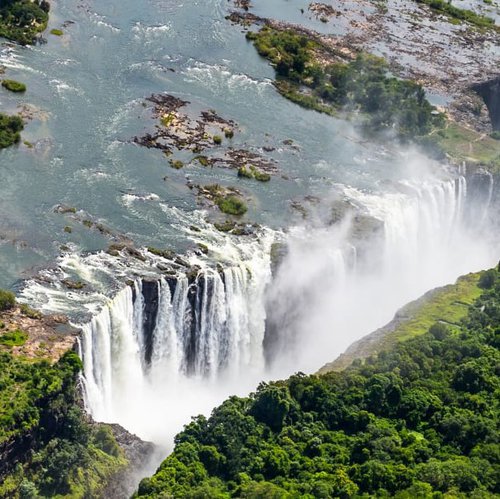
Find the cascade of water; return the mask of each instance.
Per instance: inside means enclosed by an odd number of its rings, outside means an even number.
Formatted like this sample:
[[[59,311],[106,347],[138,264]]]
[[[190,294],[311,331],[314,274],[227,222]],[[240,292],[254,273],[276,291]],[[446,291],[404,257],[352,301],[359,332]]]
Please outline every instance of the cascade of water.
[[[208,268],[201,271],[195,279],[189,279],[184,275],[169,278],[161,277],[156,282],[136,280],[132,287],[128,286],[116,295],[91,322],[83,326],[81,349],[84,366],[83,380],[86,404],[92,415],[99,420],[120,422],[143,434],[145,429],[129,416],[131,402],[147,393],[159,397],[171,395],[172,385],[191,379],[216,383],[219,379],[230,376],[236,379],[253,372],[261,374],[263,365],[264,307],[262,296],[269,277],[269,260],[258,258],[253,262],[248,262],[220,271]],[[149,326],[154,316],[154,328]]]
[[[149,275],[124,289],[84,326],[81,340],[86,405],[97,420],[118,422],[143,437],[157,441],[171,437],[190,414],[206,410],[227,394],[251,390],[262,378],[284,376],[296,370],[310,371],[331,360],[353,341],[389,321],[396,309],[433,287],[453,281],[460,274],[492,265],[497,257],[465,219],[470,213],[469,185],[463,176],[453,180],[399,183],[384,193],[375,194],[344,187],[342,193],[350,206],[357,206],[359,213],[347,213],[342,222],[327,226],[293,227],[287,237],[287,251],[276,268],[270,284],[270,239],[264,244],[243,240],[220,239],[220,235],[207,231],[204,235],[213,256],[226,265],[216,269],[198,256],[191,256],[190,264],[201,269],[195,279],[179,270],[176,276]],[[175,400],[175,411],[170,410]]]
[[[277,273],[268,292],[268,311],[266,336],[266,358],[276,367],[275,376],[286,375],[298,365],[305,370],[312,370],[339,354],[353,341],[388,322],[396,310],[428,289],[454,281],[459,275],[493,265],[497,257],[495,250],[478,232],[479,221],[472,228],[464,220],[465,204],[474,202],[467,199],[467,184],[465,178],[460,176],[456,179],[419,182],[401,182],[393,191],[377,195],[346,187],[343,194],[364,212],[368,218],[381,222],[381,229],[368,234],[362,252],[356,251],[356,262],[351,261],[345,237],[360,231],[358,220],[346,218],[348,225],[293,230],[288,241],[288,253]],[[481,200],[481,213],[485,201]]]

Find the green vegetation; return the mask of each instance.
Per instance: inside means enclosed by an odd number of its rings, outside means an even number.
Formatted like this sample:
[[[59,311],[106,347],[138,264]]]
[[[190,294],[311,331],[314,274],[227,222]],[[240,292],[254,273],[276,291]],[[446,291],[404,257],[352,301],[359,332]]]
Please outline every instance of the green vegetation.
[[[449,2],[444,0],[415,0],[419,3],[427,5],[434,10],[444,14],[451,18],[453,20],[468,22],[480,28],[493,28],[498,31],[499,27],[495,25],[495,21],[492,18],[478,14],[470,10],[456,7]]]
[[[341,111],[352,117],[357,116],[366,131],[372,133],[394,131],[400,139],[408,140],[416,136],[426,136],[434,127],[443,125],[443,118],[427,100],[423,88],[414,82],[397,79],[389,75],[389,67],[383,59],[367,54],[360,54],[351,62],[320,63],[323,59],[330,60],[340,59],[330,49],[304,35],[290,30],[282,31],[266,26],[257,33],[249,32],[246,39],[252,40],[260,55],[268,59],[274,65],[277,77],[276,86],[281,94],[304,107],[334,115]]]
[[[467,314],[469,308],[481,294],[481,290],[478,285],[481,274],[468,274],[458,279],[456,284],[443,287],[431,293],[428,299],[424,298],[423,303],[418,300],[403,309],[401,316],[412,317],[407,321],[402,322],[386,340],[390,342],[384,345],[389,348],[394,340],[403,341],[427,332],[431,325],[437,322],[444,322],[452,329],[458,329],[462,320]]]
[[[384,329],[383,336],[378,332],[361,339],[354,344],[343,354],[332,362],[322,367],[319,372],[323,374],[332,370],[339,371],[350,365],[354,359],[363,359],[374,353],[393,348],[398,342],[404,341],[426,333],[433,324],[438,323],[445,324],[452,331],[458,332],[462,319],[467,315],[469,308],[482,293],[481,284],[488,272],[473,273],[460,277],[455,284],[449,285],[430,291],[420,298],[408,304],[396,313],[397,319]]]
[[[57,36],[61,36],[63,35],[63,31],[60,29],[51,29],[50,34]]]
[[[0,345],[8,346],[9,347],[16,346],[20,346],[24,345],[28,338],[28,334],[26,332],[16,329],[17,330],[10,331],[0,334]]]
[[[176,115],[174,112],[170,112],[170,113],[165,114],[161,117],[160,121],[163,126],[165,127],[169,127],[174,121],[176,117]]]
[[[20,304],[20,310],[23,315],[32,319],[40,319],[43,317],[42,313],[37,310],[33,309],[33,308],[26,304]]]
[[[492,171],[500,172],[500,152],[498,143],[493,134],[489,136],[450,122],[445,127],[435,131],[427,139],[433,142],[430,145],[432,149],[432,144],[440,150],[446,153],[459,163],[463,161],[481,164],[487,166]]]
[[[198,155],[192,160],[198,161],[201,166],[206,167],[210,166],[210,164],[209,160],[207,156]]]
[[[222,144],[222,137],[218,135],[214,135],[213,138],[213,140],[214,144],[218,145]]]
[[[45,360],[30,363],[5,351],[0,353],[0,453],[5,460],[0,466],[0,497],[24,498],[31,497],[96,497],[110,475],[123,468],[126,462],[109,428],[105,426],[89,426],[79,405],[76,387],[81,361],[74,352],[67,352],[54,366]]]
[[[255,170],[254,169],[253,175],[256,180],[262,182],[266,182],[270,181],[271,177],[270,174],[261,171]]]
[[[267,182],[270,181],[271,177],[269,174],[256,169],[253,165],[248,166],[250,167],[243,166],[238,169],[238,177],[253,179],[263,182]]]
[[[166,249],[160,249],[153,247],[148,247],[147,250],[151,253],[157,256],[159,256],[166,259],[174,259],[176,255],[174,251]]]
[[[253,175],[252,171],[245,166],[243,166],[238,169],[238,177],[253,179]]]
[[[240,216],[246,213],[247,207],[243,200],[233,195],[227,195],[216,199],[216,203],[219,208],[223,213]]]
[[[23,45],[33,44],[37,34],[45,29],[47,25],[50,6],[47,0],[3,0],[0,4],[0,37],[4,37],[17,42]]]
[[[230,139],[234,137],[234,131],[230,128],[225,128],[224,130],[224,134],[226,138]]]
[[[378,135],[389,132],[389,138],[393,132],[403,142],[414,141],[428,153],[440,158],[447,154],[458,164],[464,161],[486,166],[491,171],[500,171],[500,154],[495,131],[489,136],[448,121],[427,101],[423,88],[415,82],[398,79],[390,76],[388,64],[382,59],[368,54],[359,53],[355,60],[348,62],[327,62],[343,60],[334,50],[307,36],[292,30],[279,30],[266,26],[256,33],[250,31],[246,37],[253,42],[260,55],[268,59],[276,70],[276,88],[286,98],[306,108],[332,115],[341,114],[356,121],[367,135]],[[466,12],[440,0],[436,0],[435,6],[442,4],[447,9]],[[434,5],[434,0],[422,0],[422,2]],[[462,18],[472,22],[464,13]]]
[[[16,302],[16,299],[14,293],[4,290],[0,289],[0,311],[5,311],[10,309],[14,307]]]
[[[7,79],[3,79],[1,85],[5,88],[10,91],[17,93],[21,93],[26,91],[26,85],[23,83],[13,80]]]
[[[242,215],[247,212],[247,207],[243,200],[240,198],[237,190],[233,188],[227,188],[217,184],[208,184],[210,185],[198,186],[199,194],[204,196],[218,206],[220,210],[224,213],[232,215]]]
[[[174,160],[170,159],[169,162],[170,166],[175,169],[182,169],[184,165],[184,163],[180,160]]]
[[[64,279],[60,282],[67,288],[73,290],[80,290],[84,288],[85,287],[85,283],[79,280],[65,279]]]
[[[20,141],[20,133],[24,127],[23,120],[18,116],[9,116],[0,112],[0,149],[8,147]]]
[[[247,234],[247,232],[244,224],[240,224],[234,221],[228,220],[221,223],[214,223],[214,227],[221,232],[230,233],[230,234],[238,236]]]
[[[214,410],[210,418],[198,416],[176,437],[174,452],[163,462],[154,476],[141,482],[136,497],[291,498],[369,497],[426,498],[444,498],[495,497],[500,493],[498,477],[499,464],[498,393],[500,386],[497,371],[500,360],[500,276],[496,268],[483,283],[486,287],[457,327],[452,329],[442,323],[433,324],[426,333],[397,344],[390,350],[354,363],[347,370],[319,376],[309,376],[299,373],[284,381],[260,384],[257,392],[246,398],[232,397]]]

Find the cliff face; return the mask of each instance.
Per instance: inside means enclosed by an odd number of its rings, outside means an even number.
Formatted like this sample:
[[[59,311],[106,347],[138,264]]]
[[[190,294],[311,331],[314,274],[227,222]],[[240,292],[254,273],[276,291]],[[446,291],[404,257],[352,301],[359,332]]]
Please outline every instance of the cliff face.
[[[493,130],[498,131],[500,130],[500,76],[491,80],[478,84],[477,84],[472,87],[475,92],[482,97],[488,109],[489,114]]]
[[[8,350],[14,355],[33,360],[40,359],[46,359],[53,363],[58,361],[66,351],[74,349],[80,331],[69,324],[68,318],[63,315],[44,315],[25,305],[18,305],[0,313],[0,337],[10,331],[18,330],[27,333],[26,339],[20,344],[14,344]]]

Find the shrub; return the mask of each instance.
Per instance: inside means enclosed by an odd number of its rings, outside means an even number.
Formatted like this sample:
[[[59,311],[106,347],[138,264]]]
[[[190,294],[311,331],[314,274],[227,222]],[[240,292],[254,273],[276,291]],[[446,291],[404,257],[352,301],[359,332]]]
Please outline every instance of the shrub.
[[[483,289],[489,289],[493,288],[494,285],[496,280],[496,272],[493,268],[489,270],[484,272],[481,276],[478,283],[478,286]]]
[[[184,165],[184,163],[180,160],[170,160],[169,163],[172,168],[177,169],[182,169]]]
[[[429,332],[435,339],[439,340],[443,340],[447,336],[449,331],[448,327],[444,324],[440,322],[438,322],[434,324],[429,328]]]
[[[169,127],[173,122],[175,118],[175,113],[171,112],[170,113],[163,115],[160,120],[162,125],[165,127]]]
[[[238,170],[238,177],[247,178],[253,178],[253,174],[250,170],[245,167],[247,166],[241,166]]]
[[[234,131],[232,129],[228,128],[227,127],[224,131],[225,137],[229,139],[233,138],[234,136]]]
[[[11,346],[23,346],[28,338],[28,334],[26,332],[16,329],[17,330],[6,332],[0,336],[0,345]]]
[[[20,141],[20,132],[23,130],[24,126],[22,119],[18,116],[10,116],[0,113],[0,149],[3,148],[8,147]]]
[[[121,450],[119,446],[116,441],[112,431],[110,427],[106,425],[100,424],[94,436],[94,442],[96,446],[107,454],[112,456],[119,457],[121,454]]]
[[[270,181],[271,177],[268,173],[263,172],[256,170],[254,172],[254,178],[258,181],[262,182],[266,182]]]
[[[198,155],[200,156],[196,156],[194,159],[199,162],[200,165],[204,167],[208,167],[210,164],[209,160],[206,156]]]
[[[14,293],[10,292],[11,291],[1,290],[0,288],[0,311],[4,311],[10,309],[14,306],[16,301]]]
[[[2,82],[2,86],[8,90],[14,92],[18,93],[27,91],[26,90],[26,86],[24,83],[18,82],[14,80],[4,79]]]
[[[224,213],[238,216],[242,215],[247,212],[247,207],[245,203],[239,198],[235,196],[231,195],[217,199],[216,203],[220,210]]]
[[[35,319],[41,319],[43,316],[41,312],[30,307],[29,305],[25,304],[21,304],[20,306],[20,310],[22,314],[30,318]]]
[[[222,137],[218,135],[215,135],[214,134],[213,139],[214,144],[219,145],[222,143]]]
[[[268,173],[257,170],[253,165],[248,168],[245,166],[241,166],[238,170],[238,177],[253,179],[262,182],[266,182],[270,181],[271,177]]]
[[[57,36],[61,36],[63,35],[63,31],[60,29],[53,29],[49,32],[53,35]]]

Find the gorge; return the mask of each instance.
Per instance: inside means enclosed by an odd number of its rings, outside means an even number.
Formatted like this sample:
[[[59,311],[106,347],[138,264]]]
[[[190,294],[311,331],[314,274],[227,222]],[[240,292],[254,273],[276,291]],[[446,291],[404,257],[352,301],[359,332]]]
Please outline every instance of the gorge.
[[[98,479],[81,471],[68,471],[75,481],[64,484],[66,496],[99,495],[124,498],[173,451],[180,431],[194,416],[208,414],[232,395],[244,397],[262,383],[318,371],[356,341],[388,323],[402,306],[434,288],[454,282],[459,276],[493,267],[498,262],[500,197],[498,122],[498,5],[473,7],[494,17],[491,25],[479,29],[472,21],[455,22],[411,0],[381,4],[358,2],[352,10],[297,0],[243,3],[214,0],[203,2],[133,2],[69,0],[52,5],[47,31],[30,33],[47,41],[23,47],[5,42],[0,48],[0,61],[6,78],[26,83],[25,93],[0,92],[1,110],[21,116],[25,123],[18,144],[0,151],[0,286],[16,291],[19,304],[1,339],[21,322],[16,315],[43,313],[62,322],[36,344],[2,345],[0,353],[34,360],[57,366],[61,352],[52,345],[73,343],[82,365],[70,356],[61,360],[70,388],[58,391],[71,420],[71,406],[89,416],[86,444],[96,464]],[[13,461],[0,472],[12,498],[28,476],[43,497],[56,493],[53,483],[27,471],[35,461],[24,443],[15,460],[27,468],[25,478]],[[275,47],[253,45],[262,26],[272,26]],[[133,471],[113,443],[115,438],[133,453]],[[373,110],[366,88],[391,110]],[[0,455],[10,455],[14,443],[0,440]],[[220,206],[229,199],[245,209],[233,212]],[[335,93],[332,82],[350,84],[349,91]],[[47,460],[50,446],[44,441],[39,462]],[[331,67],[331,54],[343,62]],[[296,44],[310,47],[305,55]],[[421,45],[432,39],[431,51]]]

